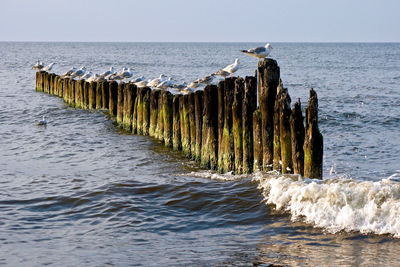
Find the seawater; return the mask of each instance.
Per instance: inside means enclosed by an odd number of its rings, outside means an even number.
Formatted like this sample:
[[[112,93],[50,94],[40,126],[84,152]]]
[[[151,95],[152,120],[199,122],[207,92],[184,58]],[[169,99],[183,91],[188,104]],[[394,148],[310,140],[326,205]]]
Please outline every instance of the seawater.
[[[246,266],[276,264],[288,265],[333,266],[377,265],[394,266],[399,265],[400,209],[400,43],[274,43],[272,55],[278,62],[284,86],[288,88],[293,102],[300,97],[304,111],[311,86],[318,92],[320,128],[324,136],[324,178],[321,182],[296,176],[269,173],[246,175],[219,174],[205,169],[149,137],[129,135],[117,129],[109,117],[101,112],[79,110],[66,106],[61,99],[34,91],[35,75],[31,68],[38,58],[46,63],[56,62],[53,72],[61,74],[72,66],[84,66],[97,73],[110,68],[133,67],[135,76],[156,77],[163,73],[179,81],[191,81],[222,68],[239,58],[241,65],[238,76],[254,75],[258,60],[241,54],[239,50],[254,47],[263,43],[3,43],[0,49],[0,265],[13,266],[229,266]],[[46,127],[39,127],[36,122],[45,114],[50,122]]]

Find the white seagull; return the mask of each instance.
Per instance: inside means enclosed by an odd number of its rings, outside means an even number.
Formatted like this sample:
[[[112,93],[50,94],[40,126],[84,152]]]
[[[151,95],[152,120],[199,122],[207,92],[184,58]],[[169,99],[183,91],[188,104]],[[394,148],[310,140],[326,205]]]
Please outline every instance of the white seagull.
[[[155,87],[160,83],[166,80],[166,75],[162,74],[158,77],[160,78],[156,78],[150,81],[147,85],[149,87]]]
[[[273,48],[268,42],[264,47],[258,47],[247,50],[241,50],[241,52],[247,55],[260,59],[267,57],[271,52]]]
[[[221,69],[222,70],[218,70],[218,71],[213,74],[216,75],[226,78],[224,77],[226,77],[230,75],[230,73]]]
[[[47,125],[47,119],[46,121],[44,114],[42,117],[42,121],[41,119],[38,123],[38,125]]]
[[[137,82],[134,83],[136,86],[142,88],[142,87],[146,87],[151,81],[151,79],[146,80],[148,81],[144,80]]]
[[[71,68],[62,75],[62,77],[66,77],[69,76],[77,70],[76,67],[72,66],[74,67]]]
[[[227,72],[232,75],[235,72],[240,68],[239,61],[239,60],[240,59],[236,58],[234,63],[227,66],[223,69],[222,70],[226,72]]]
[[[99,77],[104,78],[109,75],[112,74],[116,73],[115,72],[113,67],[110,67],[110,69],[100,74]]]
[[[133,75],[133,70],[132,72],[131,68],[127,68],[129,69],[125,69],[123,72],[119,73],[119,76],[123,77],[124,79],[128,79],[132,77]]]
[[[130,83],[137,83],[145,80],[145,77],[143,76],[139,77],[138,77],[131,80]]]
[[[207,84],[207,85],[211,83],[214,78],[215,74],[214,73],[209,75],[208,75],[196,81],[199,83],[206,84]]]
[[[52,63],[51,63],[42,69],[40,69],[47,72],[51,71],[51,70],[55,63],[56,64],[55,62],[54,62]]]
[[[93,76],[92,72],[88,72],[84,74],[80,79],[82,79],[86,80]]]
[[[79,77],[83,76],[84,75],[86,71],[86,67],[81,67],[81,68],[72,73],[71,76],[72,78]]]
[[[156,88],[163,89],[165,89],[169,87],[171,87],[176,83],[172,80],[171,76],[170,78],[167,79],[169,80],[165,80],[158,84]]]
[[[38,60],[36,64],[32,67],[32,69],[37,70],[41,70],[44,66],[42,62]]]

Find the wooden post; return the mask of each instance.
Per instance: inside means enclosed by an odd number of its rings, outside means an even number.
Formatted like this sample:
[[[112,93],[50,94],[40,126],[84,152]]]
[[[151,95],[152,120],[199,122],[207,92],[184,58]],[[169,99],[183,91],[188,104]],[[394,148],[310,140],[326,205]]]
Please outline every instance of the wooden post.
[[[273,170],[280,172],[282,171],[281,147],[280,136],[280,111],[282,95],[282,91],[283,89],[281,80],[279,80],[279,84],[277,90],[277,95],[275,100],[273,121],[274,125],[273,149]]]
[[[263,156],[262,139],[261,126],[262,124],[261,111],[258,109],[254,111],[253,116],[253,135],[254,161],[253,168],[254,172],[263,170],[262,164]]]
[[[84,109],[88,109],[89,103],[89,82],[85,81],[84,80],[83,87],[83,107]]]
[[[138,104],[140,92],[141,88],[137,88],[136,93],[136,95],[133,106],[132,124],[132,134],[137,134],[137,124]]]
[[[106,110],[109,109],[110,95],[110,88],[111,82],[105,81],[101,82],[102,86],[101,85],[102,94],[102,98],[101,96],[102,102],[102,109]]]
[[[133,84],[129,83],[126,83],[124,89],[124,102],[123,123],[123,128],[128,131],[132,131],[132,125],[133,107],[136,96],[137,87]]]
[[[232,113],[233,99],[236,77],[225,78],[224,101],[224,124],[222,132],[222,140],[219,141],[220,145],[220,149],[218,152],[218,171],[222,173],[234,170],[234,143],[232,126],[233,122],[232,119]]]
[[[303,121],[304,120],[301,109],[301,103],[299,98],[298,101],[295,103],[291,113],[290,122],[291,135],[292,153],[292,158],[294,174],[299,174],[303,176],[304,174],[304,153],[303,148],[305,131]]]
[[[76,92],[77,82],[76,80],[71,79],[71,83],[70,98],[70,105],[74,107],[75,107],[76,96]]]
[[[96,99],[97,91],[96,91],[98,86],[98,82],[95,82],[93,81],[89,83],[88,94],[88,109],[95,109],[96,107]]]
[[[75,107],[78,108],[82,108],[82,99],[83,93],[82,95],[83,89],[83,80],[77,80],[75,84]]]
[[[261,129],[262,135],[263,159],[263,169],[268,171],[272,169],[273,165],[273,138],[274,134],[273,131],[274,127],[273,123],[274,105],[277,92],[277,88],[279,81],[280,71],[279,67],[277,63],[274,59],[267,58],[258,62],[258,72],[259,76],[258,83],[258,91],[259,103],[262,119]]]
[[[162,95],[162,91],[159,95],[158,104],[158,116],[157,125],[155,131],[155,135],[158,140],[163,141],[164,141],[164,127],[163,106]]]
[[[305,129],[304,152],[304,176],[310,178],[317,178],[322,179],[323,171],[322,172],[323,154],[323,139],[322,135],[319,130],[318,123],[318,100],[316,92],[311,88],[310,91],[310,96],[306,110],[305,121]]]
[[[195,146],[194,159],[198,161],[200,161],[201,157],[202,139],[203,109],[203,105],[204,101],[203,96],[203,90],[196,90],[194,94],[195,114],[195,128],[196,136],[195,138],[196,142]]]
[[[41,71],[37,71],[36,74],[36,82],[35,89],[37,92],[41,92],[42,91],[41,84],[42,77],[42,73]]]
[[[224,107],[225,87],[225,80],[221,80],[218,84],[217,90],[218,98],[218,118],[217,122],[218,134],[218,151],[222,151],[222,146],[221,148],[222,143],[222,139],[224,126]],[[219,153],[219,156],[221,156],[221,153]]]
[[[54,74],[53,75],[53,88],[54,86],[53,91],[53,95],[58,95],[58,82],[59,76]]]
[[[109,84],[109,114],[113,117],[115,117],[117,114],[118,94],[118,83],[115,81],[111,81]]]
[[[282,169],[281,171],[283,174],[288,173],[293,173],[292,156],[291,134],[290,129],[290,118],[291,110],[290,106],[291,104],[291,100],[287,89],[283,88],[281,96],[279,111],[280,133],[281,157],[282,165]]]
[[[102,84],[106,82],[97,82],[96,89],[96,107],[94,108],[98,109],[102,109],[103,107],[102,96],[103,92],[102,94],[103,88],[101,87],[105,86]]]
[[[142,102],[142,109],[143,113],[142,117],[143,119],[143,123],[142,127],[143,135],[149,135],[150,117],[150,93],[151,89],[148,87],[144,87],[142,91],[143,95]]]
[[[253,170],[254,153],[253,150],[253,114],[256,109],[257,105],[257,81],[256,77],[247,76],[245,79],[245,85],[243,101],[242,108],[242,116],[243,120],[242,124],[243,130],[243,173],[251,173]]]
[[[196,130],[195,117],[196,119],[195,112],[195,104],[194,93],[189,93],[188,96],[188,104],[189,118],[190,138],[190,157],[193,159],[195,159],[196,142]]]
[[[173,149],[176,150],[181,150],[182,148],[181,137],[181,133],[180,114],[180,98],[182,97],[181,93],[173,96],[172,112],[173,114]]]
[[[122,126],[123,119],[124,101],[124,91],[125,83],[121,81],[118,85],[117,90],[117,112],[116,121],[118,125]]]
[[[158,116],[158,102],[161,91],[162,90],[151,90],[150,97],[150,118],[149,135],[155,137],[156,137],[156,132]]]
[[[64,82],[64,78],[61,78],[60,76],[59,81],[59,85],[58,96],[61,98],[63,98]]]
[[[211,169],[216,169],[218,161],[218,128],[217,130],[218,123],[216,114],[218,114],[218,107],[217,109],[218,102],[218,98],[217,87],[214,85],[207,85],[204,89],[204,91],[203,128],[202,150],[201,159],[201,163]]]
[[[244,89],[244,81],[242,78],[238,78],[235,82],[233,97],[232,114],[232,124],[234,144],[234,169],[236,174],[243,174],[243,139],[242,116],[242,108]]]
[[[162,111],[164,123],[163,124],[164,132],[163,136],[164,138],[164,142],[165,146],[167,146],[172,147],[173,143],[173,109],[172,111],[173,95],[168,91],[162,91],[163,113]]]
[[[180,99],[180,111],[181,117],[180,115],[181,129],[181,134],[182,150],[185,155],[185,156],[190,157],[191,153],[191,149],[190,144],[191,146],[190,124],[189,119],[190,121],[189,112],[189,96],[187,95],[183,95]]]
[[[143,95],[145,92],[144,88],[138,88],[137,96],[136,109],[137,109],[136,116],[136,131],[138,135],[142,135],[143,133]]]

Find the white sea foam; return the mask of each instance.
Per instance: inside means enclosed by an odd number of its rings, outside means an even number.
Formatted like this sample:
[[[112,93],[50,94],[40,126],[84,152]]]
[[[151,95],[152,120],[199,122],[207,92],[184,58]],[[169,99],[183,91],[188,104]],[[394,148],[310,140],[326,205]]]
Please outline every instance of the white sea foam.
[[[229,172],[222,174],[215,171],[207,170],[203,170],[205,171],[200,171],[192,172],[184,174],[186,176],[190,176],[215,180],[229,181],[238,180],[248,177],[250,176],[246,175],[234,175],[233,172]]]
[[[400,184],[398,180],[398,173],[380,181],[359,181],[351,179],[338,179],[316,180],[306,179],[296,176],[289,176],[262,174],[257,173],[254,179],[259,182],[259,188],[262,192],[266,204],[271,204],[275,206],[277,210],[291,213],[292,220],[302,220],[306,222],[325,229],[329,232],[334,233],[341,231],[359,231],[363,233],[389,234],[400,239]]]

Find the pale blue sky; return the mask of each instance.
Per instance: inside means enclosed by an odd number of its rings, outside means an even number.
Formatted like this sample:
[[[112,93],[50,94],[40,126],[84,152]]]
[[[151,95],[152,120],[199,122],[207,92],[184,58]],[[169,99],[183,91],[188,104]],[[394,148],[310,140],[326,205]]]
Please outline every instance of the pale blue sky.
[[[197,1],[181,0],[46,0],[0,0],[1,11],[0,22],[0,41],[147,41],[244,42],[393,42],[400,42],[400,0],[273,0],[248,0],[244,1],[232,0],[203,0]]]

